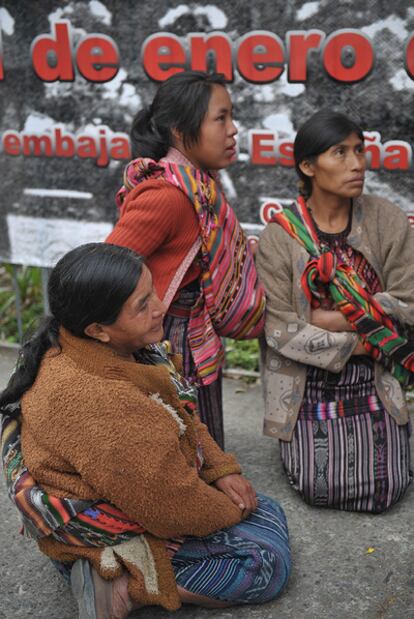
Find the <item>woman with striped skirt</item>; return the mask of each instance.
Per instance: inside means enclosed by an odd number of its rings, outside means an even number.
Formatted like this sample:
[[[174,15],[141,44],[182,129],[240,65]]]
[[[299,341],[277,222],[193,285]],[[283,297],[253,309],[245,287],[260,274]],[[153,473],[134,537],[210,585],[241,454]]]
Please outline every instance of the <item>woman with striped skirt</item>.
[[[183,374],[192,382],[198,385],[199,409],[201,418],[218,444],[224,447],[221,371],[225,354],[220,337],[242,339],[257,337],[263,331],[264,291],[258,280],[254,260],[239,223],[222,190],[217,171],[228,167],[235,158],[237,129],[233,121],[232,104],[223,76],[196,71],[185,71],[174,75],[161,84],[150,106],[139,111],[133,122],[131,134],[133,148],[136,157],[126,166],[123,186],[116,196],[120,218],[106,241],[130,248],[144,256],[153,276],[155,288],[167,309],[164,325],[164,339],[170,340],[174,351],[183,355]]]
[[[123,619],[140,606],[156,605],[175,611],[184,603],[213,608],[267,602],[279,596],[289,577],[291,563],[287,524],[282,507],[272,498],[256,494],[233,455],[222,452],[198,417],[196,389],[179,373],[180,359],[164,344],[156,344],[163,333],[164,306],[154,290],[151,274],[141,257],[130,249],[105,243],[92,243],[77,247],[61,258],[49,276],[48,295],[50,313],[22,348],[16,368],[5,390],[0,393],[0,451],[9,495],[22,517],[24,532],[36,540],[41,551],[51,559],[71,585],[79,606],[79,619]]]
[[[295,166],[300,179],[301,195],[295,203],[284,208],[274,204],[274,216],[264,232],[259,245],[257,264],[267,294],[266,341],[264,354],[265,434],[280,439],[281,458],[290,482],[308,504],[355,511],[382,512],[402,498],[411,482],[409,435],[410,423],[403,389],[413,383],[414,343],[409,329],[414,325],[414,236],[406,216],[399,208],[383,198],[362,194],[365,173],[364,136],[358,124],[343,114],[322,110],[313,116],[299,129],[294,146]]]

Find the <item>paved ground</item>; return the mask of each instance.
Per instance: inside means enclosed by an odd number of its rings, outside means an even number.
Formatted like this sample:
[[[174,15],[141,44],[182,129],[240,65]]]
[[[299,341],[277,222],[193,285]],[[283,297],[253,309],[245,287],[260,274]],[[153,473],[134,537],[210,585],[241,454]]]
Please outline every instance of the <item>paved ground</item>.
[[[310,508],[290,489],[283,474],[279,460],[277,443],[261,435],[262,407],[260,388],[246,386],[238,381],[226,379],[225,384],[226,435],[228,449],[236,453],[247,476],[254,482],[256,489],[280,500],[287,514],[290,530],[294,567],[289,586],[278,601],[259,607],[252,606],[218,611],[209,611],[186,607],[173,614],[154,608],[143,609],[130,617],[138,619],[225,619],[229,618],[246,619],[414,619],[414,491],[412,487],[401,503],[385,515],[375,516]],[[22,538],[18,532],[19,526],[15,510],[5,495],[3,480],[0,489],[0,619],[76,619],[77,611],[69,589],[59,579],[49,561],[38,552],[33,542]],[[2,351],[0,355],[0,387],[4,382],[15,355]]]

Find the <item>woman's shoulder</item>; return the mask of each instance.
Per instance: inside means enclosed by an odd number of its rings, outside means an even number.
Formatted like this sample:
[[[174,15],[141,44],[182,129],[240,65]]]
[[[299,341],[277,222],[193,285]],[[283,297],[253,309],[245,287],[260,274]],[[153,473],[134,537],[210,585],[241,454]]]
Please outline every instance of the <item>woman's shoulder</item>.
[[[380,227],[389,228],[391,224],[398,227],[406,227],[409,223],[406,214],[398,205],[386,198],[375,194],[364,194],[358,198],[357,204],[359,204],[368,222],[376,219]]]
[[[144,181],[130,191],[122,208],[122,215],[136,213],[140,214],[145,213],[147,217],[151,213],[159,222],[165,226],[170,226],[172,222],[184,221],[188,224],[195,220],[194,210],[190,201],[183,191],[173,185],[164,179],[149,179]]]
[[[91,367],[78,363],[70,356],[64,352],[46,355],[42,362],[34,385],[23,395],[26,412],[30,415],[34,414],[36,423],[43,423],[51,415],[55,421],[66,425],[77,424],[80,418],[86,415],[91,419],[95,418],[103,420],[107,415],[112,416],[116,410],[121,417],[123,407],[133,401],[141,406],[145,399],[144,393],[134,387],[133,383],[128,379],[128,373],[115,363],[105,366],[99,366],[99,371],[94,371]]]
[[[363,208],[369,208],[378,212],[378,213],[387,212],[402,212],[401,208],[393,202],[387,198],[374,194],[362,194],[358,200],[362,207]]]
[[[263,245],[271,243],[279,246],[290,247],[294,242],[294,240],[288,233],[280,224],[275,221],[270,220],[266,225],[260,236],[259,247],[261,243]]]
[[[122,376],[115,358],[109,363],[99,360],[87,350],[75,355],[70,354],[63,349],[56,349],[47,352],[42,360],[34,386],[43,392],[64,396],[87,398],[89,393],[96,393],[97,398],[100,394],[99,387],[111,382],[116,383],[115,377]]]
[[[179,203],[183,201],[186,203],[189,201],[187,197],[182,190],[172,184],[165,179],[161,178],[144,180],[131,190],[127,196],[125,202],[125,206],[138,200],[142,201],[143,200],[154,201],[152,200],[162,201],[167,200],[173,203]]]

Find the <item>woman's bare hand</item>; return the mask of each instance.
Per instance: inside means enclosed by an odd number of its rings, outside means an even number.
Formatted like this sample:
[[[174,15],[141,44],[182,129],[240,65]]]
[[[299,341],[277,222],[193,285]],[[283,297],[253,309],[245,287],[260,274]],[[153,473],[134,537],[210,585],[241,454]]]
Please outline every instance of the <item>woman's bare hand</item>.
[[[248,245],[254,258],[255,257],[256,257],[258,246],[258,237],[253,236],[249,236],[247,239]]]
[[[214,483],[215,487],[227,495],[231,500],[235,504],[242,510],[242,515],[243,519],[247,518],[257,507],[257,500],[255,491],[249,481],[240,474],[230,474],[218,479]]]
[[[354,331],[351,325],[340,311],[332,310],[325,310],[318,308],[311,311],[311,324],[318,327],[332,332],[345,331]]]
[[[353,351],[352,355],[366,355],[368,354],[361,340],[358,340],[358,342],[356,346]]]

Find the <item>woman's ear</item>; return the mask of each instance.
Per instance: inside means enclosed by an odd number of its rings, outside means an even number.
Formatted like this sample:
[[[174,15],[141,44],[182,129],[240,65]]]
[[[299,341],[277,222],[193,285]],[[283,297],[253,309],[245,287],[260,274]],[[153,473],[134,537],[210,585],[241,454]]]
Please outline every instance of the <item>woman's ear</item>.
[[[304,159],[299,165],[299,167],[302,173],[309,177],[313,177],[314,176],[314,172],[313,165],[311,161]]]
[[[95,339],[104,343],[108,343],[110,340],[110,335],[106,332],[105,327],[96,322],[92,323],[85,328],[84,331],[85,334],[93,339]]]
[[[174,147],[179,147],[183,145],[182,132],[181,132],[176,128],[174,127],[170,129]]]

